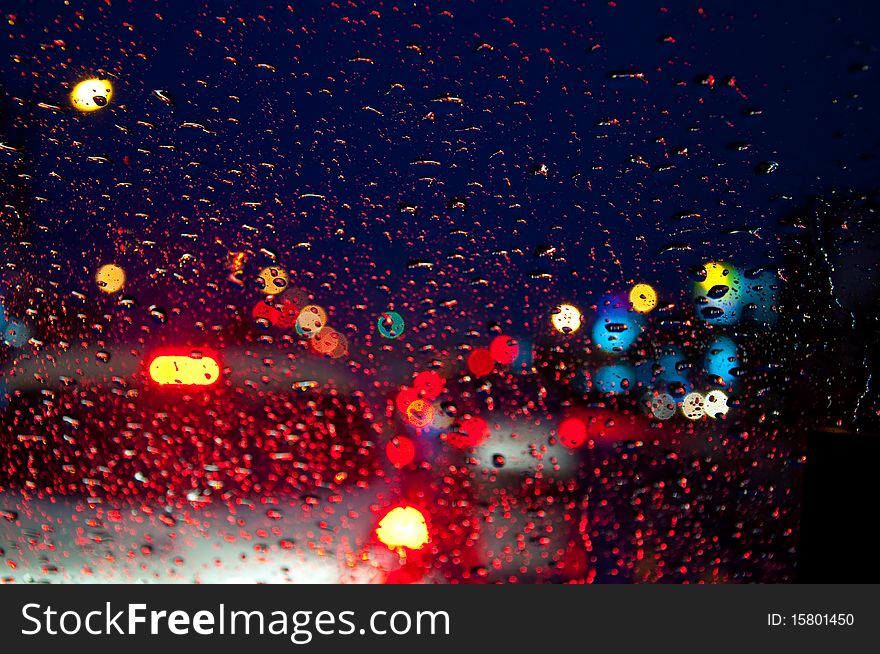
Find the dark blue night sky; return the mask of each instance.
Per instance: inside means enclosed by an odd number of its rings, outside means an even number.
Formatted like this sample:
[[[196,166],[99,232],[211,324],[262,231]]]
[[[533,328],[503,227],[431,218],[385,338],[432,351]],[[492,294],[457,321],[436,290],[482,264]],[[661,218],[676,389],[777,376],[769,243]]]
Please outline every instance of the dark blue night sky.
[[[227,249],[271,250],[306,285],[329,284],[328,303],[370,305],[369,314],[392,305],[435,306],[454,298],[468,321],[534,318],[560,297],[587,303],[636,279],[658,284],[672,301],[678,298],[690,267],[714,258],[746,266],[773,265],[778,216],[813,194],[871,184],[876,174],[876,50],[869,38],[869,5],[804,7],[787,3],[555,3],[543,10],[533,3],[470,3],[358,6],[320,2],[258,9],[253,3],[138,5],[88,2],[83,10],[40,3],[18,7],[2,41],[4,140],[20,150],[4,154],[28,173],[24,220],[32,248],[9,256],[41,256],[63,243],[65,270],[52,273],[64,285],[86,291],[97,259],[118,258],[119,231],[157,243],[145,256],[125,262],[135,278],[194,254],[202,276],[219,276]],[[110,111],[79,115],[68,108],[66,93],[79,78],[104,71],[116,85]],[[144,304],[169,295],[181,305],[187,299],[155,280],[140,289]],[[209,311],[223,311],[213,290],[206,297]],[[769,161],[779,163],[772,175],[755,171]],[[433,269],[407,267],[415,261],[431,262]],[[172,107],[152,92],[167,91]],[[196,282],[190,299],[206,291]]]

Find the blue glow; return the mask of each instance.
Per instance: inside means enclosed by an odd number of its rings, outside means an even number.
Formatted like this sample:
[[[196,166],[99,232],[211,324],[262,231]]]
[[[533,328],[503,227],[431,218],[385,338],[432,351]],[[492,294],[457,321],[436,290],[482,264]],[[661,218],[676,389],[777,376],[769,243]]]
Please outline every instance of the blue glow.
[[[388,311],[381,314],[377,321],[377,329],[384,338],[395,339],[403,334],[405,326],[404,318],[398,313],[393,311]]]
[[[631,310],[628,298],[622,294],[611,296],[606,295],[600,303],[592,330],[592,340],[597,349],[614,354],[619,354],[630,348],[640,335],[644,319],[641,315]]]
[[[687,394],[693,390],[693,385],[689,377],[690,365],[685,356],[676,348],[668,348],[657,360],[657,373],[654,379],[654,388],[666,390],[679,404]]]
[[[653,371],[654,367],[657,362],[656,359],[649,359],[638,362],[635,366],[635,381],[638,386],[649,388],[653,386]]]
[[[614,365],[604,366],[598,369],[593,377],[593,386],[602,393],[614,395],[626,392],[633,389],[635,385],[635,371],[632,365],[626,364],[616,364]]]
[[[736,379],[734,371],[739,365],[736,343],[730,337],[722,336],[716,338],[709,342],[704,362],[704,368],[709,375],[720,380],[727,386],[731,386]]]
[[[622,353],[633,345],[641,333],[642,325],[639,315],[631,312],[624,312],[612,311],[604,314],[600,313],[597,317],[592,330],[592,340],[598,349],[611,353]]]
[[[727,297],[720,299],[711,299],[704,296],[697,301],[697,314],[699,318],[710,324],[721,325],[732,325],[737,323],[741,317],[742,302],[740,298],[736,296]]]
[[[8,321],[3,327],[3,340],[9,347],[16,348],[23,347],[31,339],[31,333],[29,328],[24,324],[14,321]]]
[[[689,380],[686,372],[689,368],[687,360],[680,351],[673,349],[668,351],[657,359],[658,371],[655,378],[655,382],[667,384],[672,383],[682,383],[687,384]]]

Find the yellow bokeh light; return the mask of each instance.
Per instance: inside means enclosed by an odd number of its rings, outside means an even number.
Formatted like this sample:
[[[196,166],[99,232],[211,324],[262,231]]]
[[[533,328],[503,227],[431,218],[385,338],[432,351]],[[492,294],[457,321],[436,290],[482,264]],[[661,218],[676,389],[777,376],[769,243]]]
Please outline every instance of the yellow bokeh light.
[[[724,262],[709,262],[703,265],[706,272],[706,278],[696,283],[696,288],[704,292],[708,292],[715,287],[720,286],[731,286],[738,278],[738,274],[736,268],[731,264]]]
[[[91,78],[76,84],[71,93],[70,99],[72,104],[75,109],[85,112],[91,112],[102,108],[108,105],[111,99],[113,93],[112,86],[109,81],[95,78]]]
[[[564,334],[570,334],[575,332],[581,327],[581,313],[578,308],[570,304],[561,304],[556,307],[553,312],[551,318],[551,322],[555,330]]]
[[[257,278],[258,287],[266,295],[276,295],[281,293],[287,288],[289,280],[287,271],[280,267],[276,266],[269,266],[262,269]]]
[[[629,297],[630,302],[634,310],[639,313],[648,313],[656,308],[658,299],[655,289],[650,285],[643,283],[639,283],[634,286],[630,292]]]
[[[690,420],[697,420],[703,417],[705,414],[704,408],[705,404],[705,398],[700,392],[690,392],[684,397],[680,408],[683,415]]]
[[[124,270],[119,266],[115,264],[107,264],[100,267],[95,276],[95,280],[100,290],[104,292],[112,294],[120,291],[125,286],[126,276]]]
[[[411,507],[396,507],[387,513],[380,521],[376,529],[376,534],[379,540],[392,550],[404,547],[416,550],[421,549],[429,540],[429,534],[425,518],[418,509]]]

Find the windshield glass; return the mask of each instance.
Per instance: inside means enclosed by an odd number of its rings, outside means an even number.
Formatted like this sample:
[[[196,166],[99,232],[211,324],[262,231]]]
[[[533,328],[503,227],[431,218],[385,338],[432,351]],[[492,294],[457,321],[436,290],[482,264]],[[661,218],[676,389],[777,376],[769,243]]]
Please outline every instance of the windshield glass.
[[[682,3],[427,3],[403,5],[196,3],[38,3],[4,11],[0,43],[0,328],[0,560],[6,581],[481,582],[778,582],[795,580],[808,431],[878,431],[877,351],[876,110],[876,42],[857,11],[828,5],[804,13],[750,0],[725,7]]]

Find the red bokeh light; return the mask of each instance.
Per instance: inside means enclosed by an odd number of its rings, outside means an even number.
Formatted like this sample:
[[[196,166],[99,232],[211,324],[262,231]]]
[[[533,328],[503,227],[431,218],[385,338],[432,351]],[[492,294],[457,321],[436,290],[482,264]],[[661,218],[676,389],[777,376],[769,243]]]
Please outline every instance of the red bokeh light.
[[[419,399],[419,393],[417,389],[407,387],[403,387],[396,397],[395,404],[399,412],[406,413],[409,406],[415,401]]]
[[[558,430],[560,442],[568,448],[575,449],[583,445],[587,440],[588,435],[586,424],[578,418],[568,418],[561,422]]]
[[[443,392],[445,385],[445,380],[439,373],[432,371],[425,371],[418,374],[414,381],[414,386],[416,390],[420,392],[424,399],[433,400]]]
[[[467,359],[467,365],[472,374],[476,377],[482,377],[488,375],[494,369],[495,361],[489,349],[484,348],[480,348],[472,351]]]
[[[487,440],[490,434],[489,426],[486,420],[478,416],[472,416],[466,415],[454,424],[454,431],[447,434],[447,441],[455,447],[465,449],[479,446]]]
[[[416,453],[416,448],[414,442],[410,439],[404,436],[396,436],[386,444],[386,454],[391,463],[398,468],[404,467],[409,464],[414,460]]]
[[[490,352],[494,361],[503,365],[510,365],[515,361],[519,354],[519,343],[514,339],[505,335],[495,337],[490,346]]]

